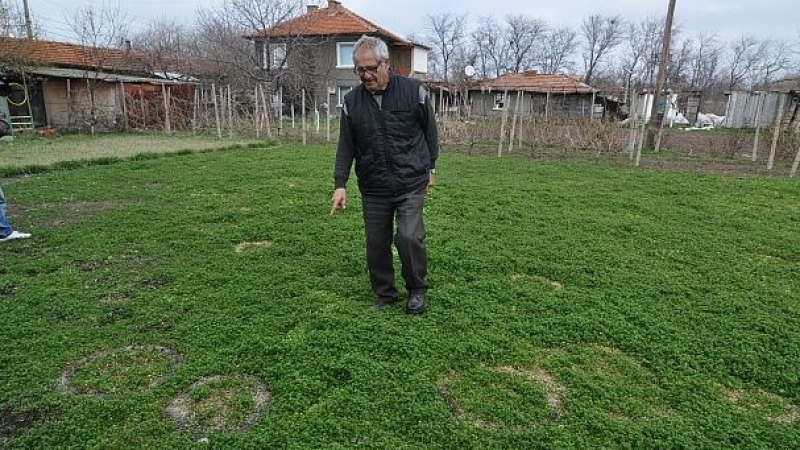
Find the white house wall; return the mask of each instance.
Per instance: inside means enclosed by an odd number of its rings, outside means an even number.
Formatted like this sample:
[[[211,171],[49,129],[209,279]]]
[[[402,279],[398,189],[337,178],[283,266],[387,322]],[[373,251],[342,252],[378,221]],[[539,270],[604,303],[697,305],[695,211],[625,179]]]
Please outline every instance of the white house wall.
[[[414,47],[412,55],[412,70],[417,73],[426,74],[428,73],[428,51],[420,48]]]

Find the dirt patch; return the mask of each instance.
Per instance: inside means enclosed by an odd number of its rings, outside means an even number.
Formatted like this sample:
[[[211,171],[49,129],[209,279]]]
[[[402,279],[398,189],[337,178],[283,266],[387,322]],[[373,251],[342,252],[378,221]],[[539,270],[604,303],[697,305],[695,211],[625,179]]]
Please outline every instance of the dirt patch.
[[[114,201],[91,202],[83,201],[76,201],[65,203],[45,203],[30,207],[25,208],[17,207],[13,215],[23,217],[35,211],[45,211],[49,217],[47,217],[38,223],[45,228],[58,228],[69,225],[81,223],[86,221],[93,216],[103,212],[118,209],[121,203]]]
[[[0,300],[11,300],[15,295],[18,290],[18,286],[14,284],[9,284],[5,285],[0,285]]]
[[[546,286],[556,291],[561,291],[564,287],[562,283],[558,281],[551,280],[545,277],[537,275],[531,275],[519,273],[515,273],[511,275],[512,281],[517,282],[524,282]]]
[[[109,304],[118,304],[125,303],[131,300],[132,298],[131,294],[126,292],[113,292],[115,293],[108,294],[100,298],[100,303]]]
[[[250,251],[266,249],[270,248],[275,244],[271,241],[261,241],[259,242],[244,242],[236,245],[234,249],[236,253],[241,253]]]
[[[63,370],[55,389],[61,392],[104,399],[112,398],[150,390],[167,378],[182,361],[181,355],[171,348],[159,346],[136,346],[132,345],[120,349],[97,352],[69,365]]]
[[[257,379],[247,376],[208,376],[194,383],[184,392],[169,402],[166,411],[179,427],[198,440],[205,440],[208,434],[214,432],[240,432],[249,429],[270,404],[272,398],[265,385]]]
[[[13,439],[25,430],[49,415],[47,411],[40,410],[18,411],[2,408],[0,411],[0,449],[5,449],[11,441]]]
[[[103,265],[103,261],[89,261],[91,262],[81,263],[79,266],[82,271],[89,272],[93,271],[99,268]]]
[[[437,390],[454,417],[458,420],[476,428],[488,430],[499,430],[504,429],[519,432],[523,432],[536,429],[542,418],[524,425],[508,425],[499,421],[491,420],[467,410],[451,388],[459,379],[459,374],[452,373],[440,378],[437,382]],[[537,367],[523,369],[507,366],[486,368],[488,371],[509,376],[515,378],[520,378],[533,383],[543,388],[548,412],[545,422],[554,422],[560,420],[564,414],[563,407],[563,400],[566,389],[557,382],[554,377],[544,370]]]
[[[547,402],[550,412],[549,420],[554,421],[559,420],[563,414],[563,399],[566,389],[562,386],[547,372],[537,367],[526,369],[519,369],[508,366],[494,368],[495,371],[529,379],[531,381],[539,384],[545,389]]]
[[[786,426],[791,426],[800,420],[800,408],[796,405],[791,404],[789,400],[776,394],[759,389],[724,389],[726,399],[735,406],[739,410],[753,412],[764,417],[767,420]]]

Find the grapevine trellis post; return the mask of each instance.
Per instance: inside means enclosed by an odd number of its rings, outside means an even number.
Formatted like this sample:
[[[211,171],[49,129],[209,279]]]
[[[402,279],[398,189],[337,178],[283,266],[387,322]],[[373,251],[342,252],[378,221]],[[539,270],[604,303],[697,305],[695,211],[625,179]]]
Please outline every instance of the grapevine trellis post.
[[[192,133],[196,135],[199,103],[199,91],[196,86],[193,90],[193,96],[192,119]]]
[[[301,91],[302,96],[301,103],[302,139],[302,144],[305,146],[307,143],[306,112],[306,91],[304,87]]]
[[[327,126],[326,133],[326,142],[330,142],[331,140],[331,126],[330,101],[329,101],[325,103],[326,107],[326,128]]]
[[[505,89],[502,97],[503,101],[503,108],[501,125],[500,136],[498,146],[498,157],[502,157],[502,149],[504,138],[506,124],[508,116],[508,100],[507,96],[508,92],[508,89]]]
[[[635,96],[631,96],[631,105],[629,111],[628,118],[630,122],[630,129],[628,147],[629,152],[630,160],[634,160],[635,148],[636,144],[637,126],[638,114]]]
[[[515,100],[514,111],[512,118],[511,130],[510,131],[508,150],[509,154],[513,149],[514,145],[517,122],[519,115],[521,92],[522,91],[518,90]]]
[[[164,128],[165,134],[170,135],[172,134],[170,115],[170,106],[169,108],[170,101],[170,92],[163,82],[161,84],[163,101],[165,113]]]
[[[229,138],[233,138],[233,130],[234,126],[233,120],[234,116],[233,111],[233,105],[231,87],[229,83],[227,86],[227,106],[228,128],[228,134]]]
[[[124,82],[120,80],[120,87],[121,101],[123,121],[123,129],[127,131],[129,126],[128,121],[128,115],[126,98]]]
[[[267,136],[272,139],[272,130],[271,113],[272,101],[273,99],[271,95],[268,101],[266,95],[265,97],[266,92],[262,85],[262,97],[265,104],[265,108],[269,107],[266,112]]]
[[[798,151],[795,157],[790,173],[790,177],[792,177],[792,178],[796,175],[798,168],[799,165],[800,167],[800,148],[798,148]]]
[[[254,106],[254,114],[253,118],[255,131],[256,135],[256,138],[260,138],[261,122],[259,107],[259,95],[258,84],[254,89],[254,95],[255,99]]]
[[[755,119],[755,127],[756,127],[752,153],[751,155],[751,159],[754,163],[757,159],[759,144],[761,127],[760,120],[762,112],[763,106],[764,92],[759,92]]]
[[[221,139],[222,137],[222,131],[220,119],[220,115],[219,104],[217,96],[217,92],[215,84],[212,83],[212,98],[215,114],[215,120],[217,131],[218,138]]]
[[[774,132],[771,149],[768,161],[767,169],[770,170],[773,168],[774,162],[782,120],[784,111],[786,96],[781,95],[778,109],[778,113],[775,121]]]

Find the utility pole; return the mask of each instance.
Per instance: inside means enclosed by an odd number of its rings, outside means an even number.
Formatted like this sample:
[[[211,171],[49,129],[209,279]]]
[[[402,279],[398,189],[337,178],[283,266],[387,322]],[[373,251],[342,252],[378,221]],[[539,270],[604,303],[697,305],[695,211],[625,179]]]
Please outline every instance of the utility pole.
[[[23,0],[24,13],[25,19],[25,25],[27,34],[27,38],[31,40],[33,39],[33,35],[32,24],[30,17],[30,13],[29,9],[28,0]]]
[[[659,63],[659,68],[655,92],[654,91],[649,122],[648,145],[653,148],[655,130],[661,126],[662,122],[658,117],[658,100],[665,86],[669,61],[672,30],[672,26],[676,4],[676,0],[670,0],[668,8],[662,44],[662,50]],[[667,113],[666,101],[664,114]]]

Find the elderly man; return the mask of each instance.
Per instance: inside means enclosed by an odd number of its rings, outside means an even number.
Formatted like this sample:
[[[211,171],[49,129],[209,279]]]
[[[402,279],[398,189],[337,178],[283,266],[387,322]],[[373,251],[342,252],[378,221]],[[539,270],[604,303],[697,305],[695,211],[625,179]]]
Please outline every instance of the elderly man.
[[[366,240],[366,256],[371,286],[375,297],[375,311],[398,301],[398,291],[395,287],[392,246],[395,219],[397,228],[394,240],[402,265],[402,274],[408,296],[405,309],[408,314],[421,314],[426,310],[427,280],[427,259],[423,210],[426,194],[434,183],[435,164],[438,156],[438,137],[435,119],[426,89],[417,80],[391,74],[388,47],[378,38],[363,36],[354,44],[353,61],[362,84],[345,95],[342,107],[340,131],[334,173],[335,189],[332,198],[332,213],[347,208],[347,184],[353,160],[362,198]]]

